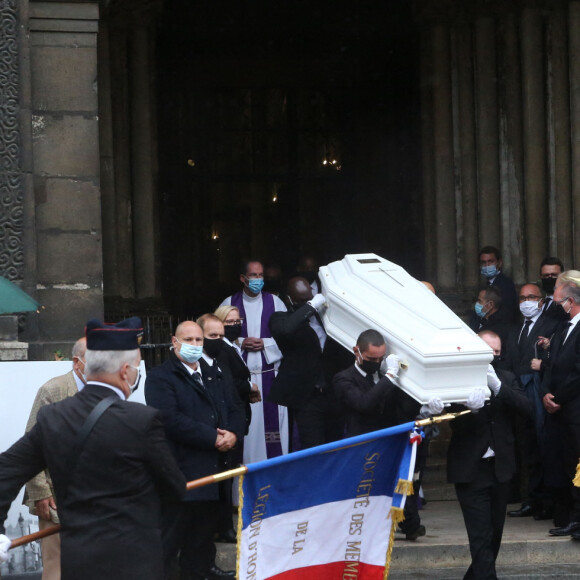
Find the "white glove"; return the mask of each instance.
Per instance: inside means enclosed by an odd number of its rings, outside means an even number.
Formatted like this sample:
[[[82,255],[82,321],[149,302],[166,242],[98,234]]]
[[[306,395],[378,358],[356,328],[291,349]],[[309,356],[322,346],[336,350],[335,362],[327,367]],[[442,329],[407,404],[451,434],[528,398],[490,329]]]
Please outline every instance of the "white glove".
[[[326,299],[324,295],[319,293],[314,296],[308,303],[308,304],[317,310],[319,310],[325,305],[326,301]]]
[[[397,355],[391,354],[385,358],[385,363],[387,368],[386,373],[390,375],[395,378],[398,377],[400,361],[401,360]]]
[[[5,562],[9,559],[8,551],[11,545],[11,540],[7,536],[0,534],[0,563]]]
[[[491,391],[497,396],[500,390],[501,386],[501,382],[497,375],[495,370],[491,364],[489,363],[487,373],[487,384]]]
[[[485,403],[485,392],[484,388],[477,388],[470,394],[465,404],[467,408],[473,411],[477,411],[483,407]]]
[[[435,397],[429,400],[427,404],[421,406],[420,410],[420,414],[426,413],[430,415],[440,415],[444,408],[444,404],[439,398]]]

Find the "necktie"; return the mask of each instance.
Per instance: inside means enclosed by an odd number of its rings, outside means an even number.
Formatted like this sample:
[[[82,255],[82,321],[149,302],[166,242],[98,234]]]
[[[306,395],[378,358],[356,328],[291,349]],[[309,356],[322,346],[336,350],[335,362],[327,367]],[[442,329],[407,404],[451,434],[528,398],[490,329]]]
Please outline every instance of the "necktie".
[[[529,332],[529,328],[532,322],[531,318],[526,318],[524,324],[520,333],[520,338],[519,336],[518,344],[519,344],[528,336]]]
[[[542,310],[542,313],[546,312],[548,309],[551,303],[552,299],[551,297],[546,297],[544,306]]]
[[[373,374],[366,374],[365,379],[366,377],[367,382],[369,382],[369,384],[373,385],[375,384],[374,379],[374,378]]]
[[[567,337],[568,331],[572,324],[571,322],[567,322],[562,331],[562,340],[561,342],[563,345]]]

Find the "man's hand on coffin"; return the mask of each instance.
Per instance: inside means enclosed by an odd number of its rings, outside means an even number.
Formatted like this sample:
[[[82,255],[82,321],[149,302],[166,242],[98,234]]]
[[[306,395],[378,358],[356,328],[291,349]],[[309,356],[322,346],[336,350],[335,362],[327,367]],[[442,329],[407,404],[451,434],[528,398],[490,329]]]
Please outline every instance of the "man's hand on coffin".
[[[264,348],[263,340],[260,338],[248,337],[243,340],[241,347],[244,350],[251,352],[257,352],[263,350]]]
[[[427,404],[421,406],[420,410],[420,414],[437,415],[441,414],[444,408],[444,405],[440,398],[434,397],[429,400]]]
[[[469,395],[465,403],[465,406],[472,411],[475,412],[482,408],[485,403],[485,392],[484,388],[477,388]]]
[[[0,533],[0,563],[7,561],[9,557],[8,555],[8,551],[11,545],[11,540],[6,536]]]
[[[542,359],[537,358],[533,358],[532,360],[531,358],[531,362],[530,366],[533,371],[540,371],[541,369]]]
[[[391,354],[383,361],[382,366],[384,368],[380,369],[386,374],[394,378],[397,378],[399,373],[399,368],[401,359],[397,355]]]
[[[501,386],[501,380],[497,376],[495,370],[491,364],[489,363],[487,373],[487,384],[490,389],[493,393],[493,394],[497,396],[500,390]]]
[[[326,303],[326,299],[325,296],[319,293],[314,296],[309,302],[308,300],[308,304],[318,311],[320,311],[324,307]]]

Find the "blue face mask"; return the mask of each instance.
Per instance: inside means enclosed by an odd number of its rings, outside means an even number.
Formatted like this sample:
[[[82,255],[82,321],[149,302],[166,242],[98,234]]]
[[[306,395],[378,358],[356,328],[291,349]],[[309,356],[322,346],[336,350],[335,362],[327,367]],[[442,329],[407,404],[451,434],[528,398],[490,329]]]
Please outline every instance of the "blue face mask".
[[[475,312],[478,317],[482,318],[485,316],[486,312],[484,312],[484,305],[482,305],[476,302],[474,306],[474,308]]]
[[[490,265],[492,266],[487,266],[481,267],[481,275],[487,278],[491,278],[495,277],[498,273],[498,271],[496,265]]]
[[[183,343],[177,339],[181,346],[179,353],[185,362],[190,363],[194,363],[198,361],[201,357],[203,352],[203,345],[192,345],[187,343]]]
[[[263,288],[264,284],[264,282],[263,278],[253,278],[248,280],[248,286],[249,290],[255,294],[257,294],[261,292]]]

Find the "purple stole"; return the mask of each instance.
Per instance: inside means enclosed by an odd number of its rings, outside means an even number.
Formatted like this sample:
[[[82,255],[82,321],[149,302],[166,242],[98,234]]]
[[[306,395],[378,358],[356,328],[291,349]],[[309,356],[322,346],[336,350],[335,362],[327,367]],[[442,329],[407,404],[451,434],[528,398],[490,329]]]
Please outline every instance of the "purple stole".
[[[267,457],[270,458],[282,455],[278,409],[278,405],[274,403],[269,402],[268,398],[274,378],[274,364],[268,364],[262,350],[261,354],[262,368],[261,381],[262,385],[262,401],[264,418],[265,436]],[[263,308],[262,309],[260,336],[255,338],[271,338],[271,335],[268,324],[271,316],[275,311],[274,299],[272,294],[265,292],[261,292]],[[243,301],[243,292],[238,292],[231,297],[231,305],[237,307],[243,320],[241,338],[248,338],[247,319]],[[242,357],[247,364],[248,355],[247,351],[242,351]]]

